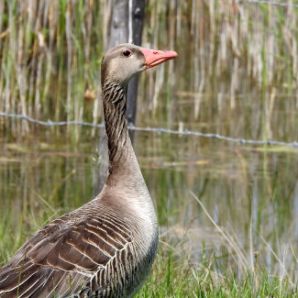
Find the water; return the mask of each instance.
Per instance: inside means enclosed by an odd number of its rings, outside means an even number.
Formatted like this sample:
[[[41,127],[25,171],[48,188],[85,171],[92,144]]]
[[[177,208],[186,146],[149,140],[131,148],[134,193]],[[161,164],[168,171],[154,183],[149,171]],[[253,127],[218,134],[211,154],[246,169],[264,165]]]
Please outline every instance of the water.
[[[252,269],[256,266],[264,266],[273,274],[295,276],[296,267],[293,263],[297,254],[298,228],[298,151],[287,147],[261,147],[233,144],[218,140],[184,136],[179,137],[163,134],[137,132],[135,136],[135,149],[146,181],[156,205],[161,231],[161,249],[175,248],[174,252],[177,257],[188,256],[195,265],[207,256],[216,258],[216,265],[221,271],[228,267],[240,274],[247,269]],[[98,166],[96,149],[99,136],[92,136],[90,128],[82,128],[81,133],[81,141],[75,144],[64,128],[58,132],[44,127],[35,127],[35,133],[15,141],[1,137],[0,152],[0,188],[1,206],[0,215],[2,219],[0,232],[1,238],[1,261],[6,260],[28,236],[51,218],[78,207],[92,198]],[[239,112],[230,111],[230,117],[222,115],[223,111],[216,111],[214,117],[206,116],[206,120],[196,121],[191,116],[192,95],[187,99],[177,94],[169,104],[166,100],[166,95],[162,93],[159,100],[165,100],[162,109],[169,111],[166,117],[160,114],[150,114],[146,117],[139,117],[138,126],[176,127],[183,122],[186,127],[199,130],[217,132],[235,136],[260,137],[262,129],[253,135],[255,124],[258,114],[252,115],[249,100],[239,99]],[[272,126],[272,134],[278,136],[283,134],[285,110],[279,109],[274,117],[280,121]],[[208,114],[208,97],[202,101],[202,107]]]

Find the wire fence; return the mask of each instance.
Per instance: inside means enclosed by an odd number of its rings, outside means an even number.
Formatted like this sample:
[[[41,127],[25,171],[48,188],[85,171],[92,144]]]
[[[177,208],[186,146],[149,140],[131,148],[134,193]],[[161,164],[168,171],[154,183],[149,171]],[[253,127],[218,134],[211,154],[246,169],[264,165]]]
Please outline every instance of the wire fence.
[[[283,7],[291,7],[298,8],[298,4],[291,3],[283,1],[278,2],[280,1],[263,0],[249,0],[247,1],[243,0],[239,2],[241,3],[256,4],[265,4],[274,6]]]
[[[145,127],[138,127],[130,125],[129,130],[141,132],[147,132],[159,134],[168,134],[182,136],[186,136],[199,137],[213,139],[244,145],[272,146],[285,146],[293,148],[298,149],[298,141],[287,142],[283,141],[275,140],[258,140],[241,138],[226,136],[220,134],[214,133],[205,133],[203,132],[184,129],[177,130],[165,128]],[[95,128],[103,128],[105,124],[98,124],[89,122],[79,121],[53,121],[49,120],[45,121],[35,119],[29,116],[22,114],[0,112],[0,117],[9,118],[16,120],[23,120],[33,124],[48,127],[75,126],[79,126]]]

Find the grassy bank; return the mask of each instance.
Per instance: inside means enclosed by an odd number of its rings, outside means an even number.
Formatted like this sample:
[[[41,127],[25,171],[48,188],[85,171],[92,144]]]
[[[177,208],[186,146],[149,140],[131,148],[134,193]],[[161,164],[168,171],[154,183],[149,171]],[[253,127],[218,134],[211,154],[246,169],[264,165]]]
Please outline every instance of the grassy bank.
[[[288,267],[273,248],[268,244],[270,253],[276,261],[277,269],[270,271],[264,265],[262,261],[258,262],[258,252],[248,250],[241,246],[240,235],[235,235],[227,229],[213,222],[214,229],[210,228],[204,230],[204,226],[196,229],[168,226],[161,226],[159,249],[151,274],[135,297],[178,297],[198,297],[202,298],[223,297],[242,297],[246,298],[255,297],[298,297],[297,285],[295,284],[296,264]],[[28,200],[25,195],[19,205],[9,208],[11,203],[4,201],[3,208],[7,207],[6,212],[1,212],[0,233],[0,265],[6,263],[9,259],[28,237],[51,219],[56,217],[80,205],[80,197],[87,199],[90,194],[86,196],[91,188],[84,189],[84,182],[80,179],[89,180],[79,174],[77,179],[77,174],[69,168],[69,174],[61,180],[61,184],[53,183],[54,187],[50,186],[50,193],[44,197],[33,189],[31,194],[28,194]],[[65,191],[73,195],[66,197],[71,200],[67,206],[65,201],[60,201],[64,196]],[[205,209],[200,217],[211,216]],[[27,189],[19,187],[17,191],[21,193]],[[199,199],[195,196],[196,203],[201,204]],[[253,254],[254,261],[250,263],[251,254]],[[78,180],[76,188],[73,179]],[[72,191],[67,191],[68,187],[72,187]],[[199,250],[193,248],[200,245]],[[210,236],[213,244],[208,240]],[[259,251],[266,248],[259,247]],[[60,179],[55,174],[55,179]],[[255,232],[253,237],[257,238]],[[202,204],[201,208],[205,208]]]
[[[236,298],[240,297],[247,298],[256,297],[263,298],[272,297],[276,298],[287,297],[298,297],[297,288],[290,286],[288,280],[281,280],[277,277],[271,276],[264,270],[257,273],[257,276],[249,273],[240,280],[231,272],[223,272],[219,274],[212,270],[212,263],[201,264],[197,267],[190,264],[181,265],[181,261],[173,259],[169,254],[160,252],[158,256],[151,276],[148,281],[135,297],[144,297],[148,298],[153,297],[175,297],[179,298],[186,297],[211,298]]]
[[[177,255],[175,248],[167,239],[161,238],[158,254],[149,277],[135,296],[139,298],[164,297],[171,298],[169,297],[182,298],[186,297],[211,298],[236,298],[240,297],[247,298],[255,297],[264,298],[272,297],[276,298],[293,297],[298,297],[297,285],[293,284],[287,277],[282,277],[269,274],[266,268],[258,267],[253,271],[248,270],[242,272],[241,277],[237,276],[237,271],[230,267],[218,267],[219,259],[214,255],[210,256],[210,252],[206,253],[205,258],[203,251],[199,263],[194,263],[193,257],[187,254]],[[14,252],[32,232],[46,221],[41,218],[46,218],[51,215],[56,217],[58,213],[48,210],[42,214],[34,215],[30,218],[28,214],[24,214],[25,219],[18,219],[18,225],[13,224],[8,220],[1,221],[0,232],[0,264],[5,263]]]

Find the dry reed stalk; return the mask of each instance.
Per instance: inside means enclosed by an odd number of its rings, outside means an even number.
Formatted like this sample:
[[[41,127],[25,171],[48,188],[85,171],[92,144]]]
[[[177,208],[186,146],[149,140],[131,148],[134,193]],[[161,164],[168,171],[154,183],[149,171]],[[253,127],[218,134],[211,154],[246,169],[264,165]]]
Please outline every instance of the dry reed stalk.
[[[94,17],[100,13],[100,4],[90,0],[84,3],[74,1],[66,3],[57,1],[47,1],[27,0],[20,3],[13,1],[7,1],[1,2],[0,9],[1,13],[0,24],[0,57],[2,57],[2,70],[0,76],[0,87],[1,91],[0,106],[2,111],[27,113],[36,117],[53,119],[53,113],[58,121],[63,114],[69,119],[82,119],[84,112],[84,107],[81,94],[73,91],[74,82],[78,82],[83,86],[84,82],[88,83],[94,80],[92,72],[94,70],[83,65],[94,64],[94,60],[99,58],[94,45],[94,30],[93,23]],[[12,132],[21,129],[25,131],[29,128],[24,125],[18,127],[12,123]],[[96,35],[101,39],[101,32]],[[80,42],[84,47],[77,47]],[[1,16],[5,15],[6,19]],[[67,82],[65,85],[65,77]]]
[[[192,192],[191,193],[192,197],[198,202],[204,213],[208,218],[210,221],[214,226],[227,245],[228,250],[232,251],[231,252],[231,256],[237,260],[236,262],[239,266],[240,270],[244,271],[245,272],[250,268],[249,263],[246,256],[245,255],[243,250],[235,239],[224,231],[213,219],[199,198]],[[235,257],[234,255],[235,252]]]
[[[272,86],[278,90],[277,99],[280,92],[296,97],[295,109],[298,107],[298,67],[296,31],[297,25],[297,8],[293,8],[294,0],[287,0],[287,7],[271,6],[267,4],[254,4],[232,0],[225,1],[213,0],[167,1],[149,0],[147,8],[147,14],[143,40],[145,45],[159,48],[174,47],[180,54],[180,59],[166,66],[166,70],[150,74],[145,83],[144,97],[146,101],[144,111],[149,108],[156,115],[163,102],[157,100],[165,77],[170,73],[169,85],[176,90],[187,90],[191,93],[196,94],[193,98],[193,117],[204,121],[208,117],[217,117],[216,111],[224,109],[229,114],[239,108],[238,100],[239,94],[252,93],[263,94],[263,102],[271,99]],[[94,100],[88,104],[83,101],[83,93],[87,90],[99,92],[97,76],[104,35],[102,31],[107,29],[106,24],[111,2],[89,0],[84,2],[74,1],[50,1],[26,0],[21,2],[4,0],[0,4],[0,55],[2,68],[0,74],[0,107],[2,111],[27,113],[45,119],[50,118],[54,120],[68,119],[81,120],[86,117],[98,122],[100,105]],[[203,93],[212,93],[209,111],[202,109]],[[10,131],[27,131],[29,127],[10,122]],[[295,124],[295,119],[292,115],[288,120]],[[287,104],[289,112],[294,106]],[[265,102],[259,108],[265,109]]]

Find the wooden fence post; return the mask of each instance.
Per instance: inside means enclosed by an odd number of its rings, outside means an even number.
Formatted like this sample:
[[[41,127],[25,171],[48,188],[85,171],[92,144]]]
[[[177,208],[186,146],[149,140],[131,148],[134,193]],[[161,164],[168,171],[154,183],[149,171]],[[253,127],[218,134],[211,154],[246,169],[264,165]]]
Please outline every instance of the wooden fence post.
[[[117,45],[117,44],[129,42],[137,45],[141,45],[143,26],[145,7],[145,0],[110,0],[108,3],[108,11],[109,17],[107,27],[105,49],[111,48]],[[99,147],[99,155],[101,159],[99,169],[96,168],[94,188],[95,194],[99,193],[105,182],[108,170],[108,162],[107,143],[105,131],[102,128]],[[138,76],[136,76],[129,82],[128,89],[127,116],[128,124],[135,124],[137,100]],[[133,142],[133,133],[130,131],[130,136]]]

